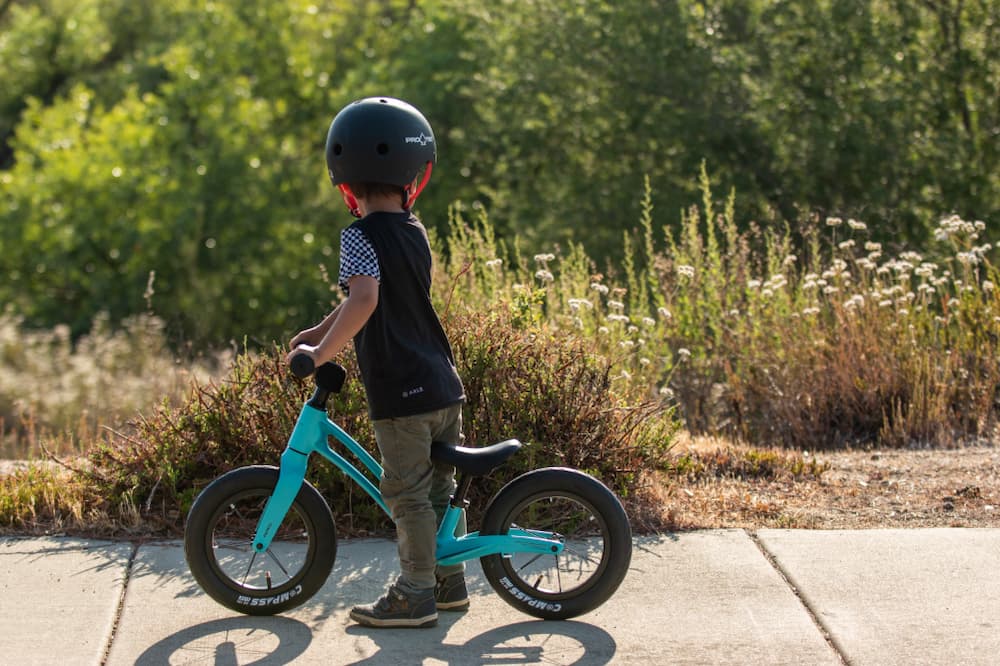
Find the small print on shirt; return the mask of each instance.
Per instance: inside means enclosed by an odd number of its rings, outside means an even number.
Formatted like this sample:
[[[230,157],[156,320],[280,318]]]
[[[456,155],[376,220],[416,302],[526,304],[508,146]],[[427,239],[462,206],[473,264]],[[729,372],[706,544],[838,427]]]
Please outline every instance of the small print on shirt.
[[[348,281],[353,277],[359,275],[369,276],[380,281],[380,269],[376,253],[372,245],[360,229],[349,227],[341,233],[340,263],[338,283],[345,293],[349,293]]]

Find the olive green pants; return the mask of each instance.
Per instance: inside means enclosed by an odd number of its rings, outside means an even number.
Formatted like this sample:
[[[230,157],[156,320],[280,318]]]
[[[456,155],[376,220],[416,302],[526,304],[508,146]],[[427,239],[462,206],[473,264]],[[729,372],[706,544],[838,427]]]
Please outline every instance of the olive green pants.
[[[401,573],[397,584],[411,591],[435,587],[435,573],[442,577],[464,571],[464,564],[436,568],[436,537],[437,527],[456,487],[454,466],[431,462],[430,456],[431,441],[439,441],[460,444],[463,438],[462,432],[461,403],[440,410],[411,416],[373,421],[373,428],[382,460],[383,473],[380,482],[380,490],[396,526]],[[456,536],[467,533],[464,514],[456,529]]]

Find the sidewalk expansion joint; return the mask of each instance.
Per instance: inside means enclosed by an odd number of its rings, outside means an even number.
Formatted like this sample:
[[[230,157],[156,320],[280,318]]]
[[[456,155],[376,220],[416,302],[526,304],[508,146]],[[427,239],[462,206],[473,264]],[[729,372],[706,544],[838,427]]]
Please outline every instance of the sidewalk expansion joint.
[[[109,634],[101,657],[100,666],[105,666],[109,658],[110,654],[122,616],[127,593],[135,561],[139,547],[138,543],[133,542],[129,558],[124,571],[121,590]]]
[[[745,529],[745,531],[761,553],[796,597],[826,642],[845,666],[850,666],[851,663],[837,644],[832,635],[815,610],[801,593],[788,574],[781,566],[776,559],[767,549],[757,536],[756,530]]]

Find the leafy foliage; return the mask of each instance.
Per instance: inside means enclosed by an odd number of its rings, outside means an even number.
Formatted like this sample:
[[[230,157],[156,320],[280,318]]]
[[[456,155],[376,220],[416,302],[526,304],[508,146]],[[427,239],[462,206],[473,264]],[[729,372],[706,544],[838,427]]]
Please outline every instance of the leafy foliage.
[[[583,243],[599,261],[628,255],[620,240],[640,214],[644,176],[666,211],[683,210],[699,190],[689,176],[706,159],[716,181],[741,193],[739,228],[798,220],[809,211],[868,220],[875,240],[923,242],[940,212],[987,220],[1000,213],[1000,108],[996,92],[1000,69],[999,10],[995,2],[931,3],[873,0],[663,2],[403,0],[376,1],[92,0],[0,3],[0,269],[0,298],[34,327],[69,323],[74,337],[85,333],[100,310],[115,324],[153,306],[174,340],[214,347],[249,335],[262,343],[279,338],[330,304],[326,287],[316,276],[335,261],[338,224],[348,220],[324,173],[320,152],[331,114],[356,96],[388,93],[408,99],[423,109],[436,129],[441,164],[419,208],[428,224],[444,234],[452,201],[490,210],[498,239],[511,246],[519,236],[532,245]]]

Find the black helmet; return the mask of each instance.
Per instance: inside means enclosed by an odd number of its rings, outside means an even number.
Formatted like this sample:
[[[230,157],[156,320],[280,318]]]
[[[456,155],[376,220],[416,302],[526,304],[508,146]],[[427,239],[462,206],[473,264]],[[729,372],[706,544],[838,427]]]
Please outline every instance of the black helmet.
[[[332,183],[343,192],[349,207],[357,214],[356,206],[347,184],[352,183],[382,183],[396,185],[404,189],[406,196],[405,208],[409,208],[429,179],[432,167],[436,160],[436,146],[433,132],[426,118],[413,106],[401,100],[389,97],[373,97],[355,101],[342,109],[333,120],[328,131],[325,150],[329,176]],[[419,187],[411,188],[414,181],[424,167],[426,171]]]

